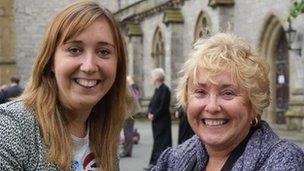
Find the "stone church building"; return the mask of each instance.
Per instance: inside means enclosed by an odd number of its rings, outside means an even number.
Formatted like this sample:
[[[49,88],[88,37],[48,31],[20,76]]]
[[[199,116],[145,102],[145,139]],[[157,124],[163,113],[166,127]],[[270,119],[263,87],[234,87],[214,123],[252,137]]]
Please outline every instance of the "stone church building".
[[[272,103],[262,117],[271,123],[286,124],[289,129],[304,129],[304,55],[301,51],[304,47],[303,37],[304,29],[304,14],[292,20],[292,27],[296,34],[294,39],[289,39],[287,18],[291,4],[289,0],[269,0],[265,1],[241,0],[110,0],[96,0],[111,10],[115,15],[124,35],[128,51],[128,73],[134,76],[143,92],[143,104],[146,104],[151,97],[154,89],[150,80],[152,68],[161,67],[166,71],[166,84],[174,90],[179,70],[187,58],[194,42],[203,35],[224,31],[232,32],[248,40],[252,48],[262,56],[270,65],[271,93]],[[18,74],[21,78],[22,86],[26,83],[45,28],[50,19],[59,8],[74,0],[52,0],[48,1],[32,0],[0,0],[0,81],[5,83],[7,75]],[[173,103],[175,101],[173,92]]]

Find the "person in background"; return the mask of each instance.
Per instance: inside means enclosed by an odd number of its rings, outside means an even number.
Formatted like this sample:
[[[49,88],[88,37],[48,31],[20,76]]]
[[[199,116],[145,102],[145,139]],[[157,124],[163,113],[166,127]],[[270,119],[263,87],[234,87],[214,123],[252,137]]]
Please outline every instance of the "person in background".
[[[5,89],[9,86],[6,84],[2,84],[0,87],[0,91]]]
[[[153,144],[151,157],[148,166],[143,169],[149,170],[156,164],[157,160],[162,152],[167,148],[172,146],[171,123],[171,117],[169,108],[170,104],[171,93],[168,87],[164,84],[165,76],[164,70],[161,68],[157,68],[152,71],[152,81],[155,87],[156,87],[152,98],[148,107],[148,117],[152,122]]]
[[[19,85],[19,81],[20,81],[18,77],[13,76],[13,77],[10,78],[11,84],[8,86],[0,90],[0,104],[3,103],[4,103],[8,101],[12,98],[16,98],[16,97],[20,96],[23,90],[22,89]]]
[[[208,39],[201,39],[194,45],[190,57],[184,65],[181,72],[181,76],[177,88],[177,95],[178,105],[182,106],[186,109],[189,122],[196,135],[186,141],[182,144],[164,151],[153,169],[155,171],[186,171],[203,170],[207,171],[222,170],[230,170],[234,171],[245,170],[289,170],[300,171],[304,170],[304,152],[296,145],[286,140],[279,138],[272,130],[266,121],[260,120],[264,109],[270,104],[269,67],[265,59],[254,54],[246,41],[232,34],[226,33],[219,33]]]
[[[180,107],[176,110],[175,115],[175,117],[179,119],[178,136],[178,144],[182,144],[185,141],[190,138],[194,135],[194,133],[192,129],[189,124],[188,120],[187,119],[187,115],[185,111],[182,107]]]
[[[61,9],[49,24],[43,38],[41,46],[36,57],[30,79],[20,99],[0,105],[0,170],[101,170],[110,171],[119,170],[117,151],[119,135],[123,125],[126,102],[126,54],[121,34],[113,16],[110,11],[95,2],[83,0],[74,2]]]
[[[140,93],[138,85],[135,83],[132,76],[128,75],[127,78],[128,89],[130,98],[130,107],[130,112],[131,116],[129,117],[125,120],[123,130],[124,136],[123,149],[121,153],[118,155],[122,158],[127,157],[131,157],[132,155],[133,143],[134,125],[135,119],[131,117],[136,114],[140,111],[140,106],[139,101]]]
[[[127,77],[127,81],[129,88],[130,92],[131,90],[132,97],[134,97],[135,102],[138,104],[136,110],[137,113],[138,111],[139,113],[140,109],[139,101],[141,97],[141,92],[139,87],[138,84],[135,83],[133,76],[129,75]]]

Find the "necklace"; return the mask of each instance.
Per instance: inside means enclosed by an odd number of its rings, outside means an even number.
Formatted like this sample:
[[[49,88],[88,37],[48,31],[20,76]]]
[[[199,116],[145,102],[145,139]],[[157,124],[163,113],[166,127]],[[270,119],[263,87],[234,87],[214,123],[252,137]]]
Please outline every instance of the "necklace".
[[[221,162],[220,167],[220,171],[222,169],[228,158],[229,157],[225,157]]]
[[[228,158],[229,157],[226,157],[219,162],[213,161],[214,162],[211,164],[209,159],[209,163],[208,161],[206,168],[206,171],[212,170],[211,171],[215,170],[219,170],[220,171],[223,167]]]

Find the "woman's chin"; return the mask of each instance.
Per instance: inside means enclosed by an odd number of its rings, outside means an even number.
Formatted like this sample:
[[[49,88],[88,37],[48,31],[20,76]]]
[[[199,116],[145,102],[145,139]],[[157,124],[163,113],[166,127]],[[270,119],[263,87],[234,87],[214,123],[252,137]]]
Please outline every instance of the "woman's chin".
[[[200,134],[199,138],[200,136],[200,138],[206,146],[214,147],[218,147],[222,146],[226,144],[226,142],[223,135],[208,135],[208,133],[206,134],[207,133],[204,133]]]

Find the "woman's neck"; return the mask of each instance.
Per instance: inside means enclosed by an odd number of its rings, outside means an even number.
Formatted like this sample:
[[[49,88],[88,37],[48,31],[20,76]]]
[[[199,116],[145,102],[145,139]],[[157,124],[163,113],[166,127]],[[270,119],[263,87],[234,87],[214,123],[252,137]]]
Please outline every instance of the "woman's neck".
[[[209,156],[208,162],[205,170],[208,171],[220,171],[224,165],[229,156],[229,155],[227,156],[223,156],[211,157]]]
[[[206,148],[209,158],[208,157],[208,162],[206,167],[206,171],[213,171],[213,170],[217,171],[221,170],[221,169],[225,163],[234,147],[232,147],[228,149],[216,149],[206,146]]]
[[[70,133],[75,136],[79,138],[82,138],[86,136],[87,128],[86,122],[69,122],[68,127]]]
[[[226,161],[229,157],[232,151],[245,139],[248,134],[249,130],[247,133],[243,135],[245,137],[241,137],[238,141],[227,142],[224,147],[224,145],[216,146],[205,145],[205,147],[207,151],[209,157],[208,162],[206,168],[207,171],[217,170],[221,170],[221,169],[224,165]]]
[[[87,120],[89,116],[90,113],[86,112],[84,113],[74,112],[70,112],[66,115],[68,122],[68,128],[70,133],[75,136],[81,138],[85,137],[87,128]]]

